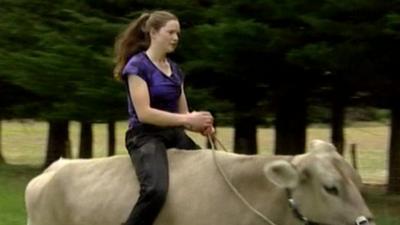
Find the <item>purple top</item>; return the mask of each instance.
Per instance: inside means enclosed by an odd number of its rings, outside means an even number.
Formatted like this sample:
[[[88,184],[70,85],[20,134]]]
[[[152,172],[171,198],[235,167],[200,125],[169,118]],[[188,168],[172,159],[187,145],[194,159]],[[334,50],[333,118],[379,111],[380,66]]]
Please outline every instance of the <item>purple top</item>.
[[[122,77],[127,85],[128,75],[137,75],[145,81],[149,90],[150,106],[157,109],[175,113],[178,112],[178,104],[181,93],[181,87],[183,80],[182,74],[177,64],[168,59],[168,61],[171,67],[172,74],[168,76],[156,67],[154,63],[150,59],[145,52],[141,52],[132,56],[126,64],[122,72]],[[129,123],[129,128],[134,128],[141,124],[141,123],[138,119],[135,109],[131,100],[128,87],[128,101]]]

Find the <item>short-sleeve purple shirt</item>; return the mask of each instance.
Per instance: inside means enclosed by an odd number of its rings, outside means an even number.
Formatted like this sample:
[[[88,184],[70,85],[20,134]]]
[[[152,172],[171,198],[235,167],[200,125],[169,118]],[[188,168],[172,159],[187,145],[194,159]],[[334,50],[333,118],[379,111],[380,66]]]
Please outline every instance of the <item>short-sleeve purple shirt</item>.
[[[150,106],[157,109],[175,113],[178,112],[178,104],[181,93],[181,87],[183,80],[182,74],[176,63],[168,59],[168,61],[171,67],[172,74],[168,76],[158,69],[145,52],[140,52],[131,57],[126,64],[122,72],[123,79],[128,85],[128,76],[135,75],[143,79],[146,83],[149,90]],[[128,87],[128,101],[129,123],[129,128],[134,128],[141,124],[137,116],[136,111],[130,98]]]

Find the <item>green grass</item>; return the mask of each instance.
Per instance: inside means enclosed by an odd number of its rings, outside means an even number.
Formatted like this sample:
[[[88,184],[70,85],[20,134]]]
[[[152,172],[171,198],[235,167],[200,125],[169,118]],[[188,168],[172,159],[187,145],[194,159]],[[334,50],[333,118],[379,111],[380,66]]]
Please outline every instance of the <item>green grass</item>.
[[[26,218],[23,195],[26,184],[32,177],[39,173],[39,167],[43,164],[47,135],[47,124],[43,122],[22,121],[2,121],[2,145],[3,153],[8,165],[0,165],[0,225],[24,225]],[[387,171],[387,152],[388,128],[380,124],[361,124],[345,129],[347,146],[353,143],[357,144],[358,156],[357,161],[360,173],[364,182],[377,185],[369,185],[366,192],[367,202],[371,209],[377,216],[377,225],[400,225],[400,196],[392,195],[386,195],[383,185],[386,181]],[[95,124],[94,129],[94,157],[106,156],[107,129],[105,124]],[[272,154],[274,135],[273,129],[259,129],[257,135],[260,154]],[[126,127],[126,122],[120,122],[116,124],[117,144],[117,154],[126,154],[124,144],[124,134]],[[217,136],[228,149],[232,149],[233,129],[226,127],[218,127]],[[315,138],[329,140],[330,134],[328,129],[323,127],[312,127],[307,130],[308,141]],[[73,155],[77,156],[79,136],[79,123],[70,123],[70,133]],[[191,137],[199,144],[204,147],[206,140],[203,136],[188,132]],[[348,149],[345,155],[346,160],[351,161]]]
[[[381,185],[366,185],[364,192],[364,196],[366,201],[368,205],[372,211],[376,216],[376,221],[378,225],[400,225],[400,214],[399,216],[400,208],[400,195],[389,195],[385,193],[385,186]]]
[[[0,225],[21,225],[26,224],[26,216],[24,204],[24,190],[26,185],[31,178],[35,175],[39,173],[39,170],[35,168],[26,166],[4,165],[0,164]]]

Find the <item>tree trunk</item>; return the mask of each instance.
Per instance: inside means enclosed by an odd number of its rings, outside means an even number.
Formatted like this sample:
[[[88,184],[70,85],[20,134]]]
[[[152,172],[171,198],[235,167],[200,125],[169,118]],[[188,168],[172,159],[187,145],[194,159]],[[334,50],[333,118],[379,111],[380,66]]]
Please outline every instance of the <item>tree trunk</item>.
[[[92,148],[93,140],[92,123],[90,122],[85,121],[81,121],[80,143],[79,148],[79,158],[92,158]]]
[[[109,121],[107,125],[108,131],[108,156],[112,156],[115,155],[115,121]]]
[[[257,154],[257,120],[254,115],[246,113],[242,113],[237,111],[235,114],[234,123],[234,149],[233,147],[235,153],[244,154]]]
[[[306,100],[303,91],[296,88],[284,90],[278,95],[277,102],[278,107],[276,112],[275,121],[275,154],[284,155],[290,155],[301,154],[305,152],[306,132]]]
[[[389,172],[388,193],[400,193],[400,107],[395,105],[392,109],[391,120],[391,134],[390,138],[389,161]]]
[[[2,153],[2,122],[0,119],[0,163],[5,163],[5,160]]]
[[[51,120],[50,122],[49,120],[49,125],[48,138],[46,156],[44,167],[48,167],[51,163],[57,160],[61,157],[66,157],[67,153],[67,148],[69,137],[69,124],[67,120]]]
[[[331,114],[332,112],[331,129],[331,140],[332,142],[335,146],[340,154],[343,155],[344,151],[345,142],[344,137],[344,121],[345,109],[343,99],[340,97],[335,97],[334,95],[334,98],[332,102],[332,107]]]
[[[73,158],[72,152],[72,148],[70,139],[68,138],[66,146],[66,151],[65,158]]]

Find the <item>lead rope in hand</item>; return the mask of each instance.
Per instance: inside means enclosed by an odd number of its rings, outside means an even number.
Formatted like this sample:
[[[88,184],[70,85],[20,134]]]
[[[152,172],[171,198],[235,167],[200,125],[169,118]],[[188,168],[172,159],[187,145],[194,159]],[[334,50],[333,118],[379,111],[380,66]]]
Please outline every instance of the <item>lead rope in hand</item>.
[[[206,136],[211,145],[211,149],[214,163],[216,164],[218,170],[230,188],[235,194],[243,203],[245,205],[254,213],[258,216],[264,221],[272,225],[276,225],[275,223],[271,221],[268,217],[265,216],[250,204],[240,193],[236,188],[230,181],[227,176],[225,172],[219,163],[216,157],[216,147],[213,141],[213,140],[217,141],[220,146],[226,151],[227,151],[225,147],[222,144],[216,137],[215,135],[211,134],[210,134]]]

